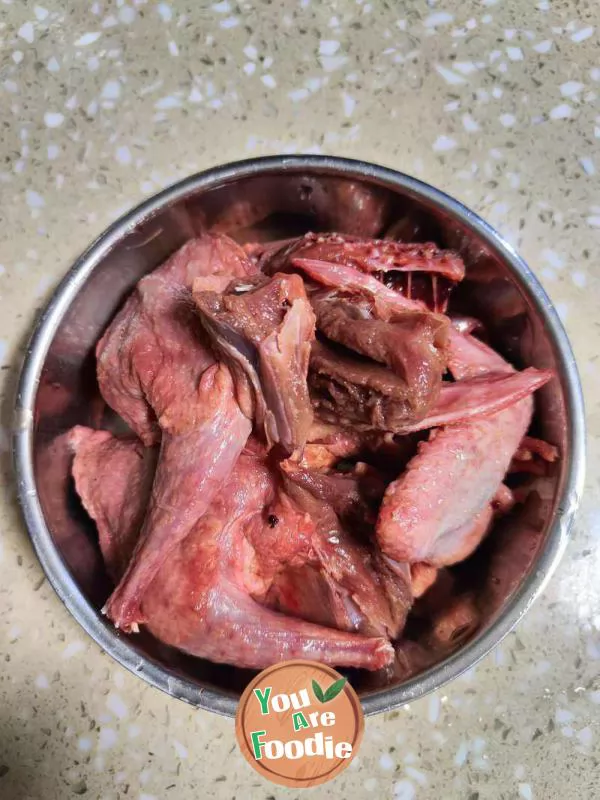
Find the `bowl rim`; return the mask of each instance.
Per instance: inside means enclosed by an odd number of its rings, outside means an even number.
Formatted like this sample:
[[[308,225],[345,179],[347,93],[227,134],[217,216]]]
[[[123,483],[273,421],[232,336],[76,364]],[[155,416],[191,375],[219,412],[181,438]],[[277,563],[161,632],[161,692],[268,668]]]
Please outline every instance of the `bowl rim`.
[[[276,155],[231,162],[189,176],[135,206],[102,232],[76,260],[58,286],[35,325],[25,355],[17,389],[12,432],[12,449],[18,499],[33,546],[46,576],[65,606],[97,644],[127,669],[163,691],[197,707],[234,717],[239,699],[223,691],[200,687],[136,650],[122,634],[113,628],[85,598],[55,547],[38,498],[33,466],[34,410],[40,375],[52,340],[65,313],[94,268],[120,240],[148,218],[191,195],[242,178],[309,171],[374,182],[425,200],[431,205],[455,217],[490,247],[512,271],[543,321],[556,356],[560,378],[564,387],[569,451],[565,455],[568,466],[557,508],[535,566],[491,625],[448,658],[396,687],[383,688],[360,697],[366,715],[387,711],[426,695],[467,671],[498,645],[523,617],[548,582],[566,548],[573,519],[583,491],[585,468],[585,416],[581,383],[568,337],[554,306],[527,264],[494,228],[459,201],[423,181],[390,168],[361,160],[319,155]]]

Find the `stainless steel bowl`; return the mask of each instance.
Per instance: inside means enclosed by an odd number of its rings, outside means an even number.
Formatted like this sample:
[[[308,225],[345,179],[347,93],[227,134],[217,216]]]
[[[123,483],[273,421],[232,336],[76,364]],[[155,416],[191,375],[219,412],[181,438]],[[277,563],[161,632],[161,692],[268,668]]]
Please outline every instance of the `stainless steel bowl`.
[[[535,499],[498,527],[487,541],[477,566],[477,592],[484,615],[480,630],[454,654],[410,680],[375,690],[366,683],[358,686],[366,714],[385,711],[430,692],[474,665],[516,625],[545,585],[563,553],[582,490],[584,474],[584,414],[580,382],[567,336],[552,304],[523,260],[488,224],[451,197],[409,176],[364,162],[317,156],[278,157],[232,163],[191,177],[148,200],[115,223],[90,246],[65,277],[36,326],[25,359],[16,402],[13,444],[19,497],[32,541],[48,578],[71,613],[100,646],[124,666],[171,695],[214,712],[233,715],[249,673],[183,656],[143,634],[129,637],[118,633],[98,611],[110,590],[92,528],[79,506],[69,476],[69,459],[59,435],[75,424],[97,424],[102,410],[95,379],[93,346],[131,287],[188,238],[211,227],[226,231],[242,240],[288,236],[310,229],[333,229],[376,236],[393,223],[398,231],[460,250],[467,265],[466,288],[503,352],[517,364],[553,368],[558,376],[537,394],[536,433],[560,446],[561,458],[551,475],[537,480]]]

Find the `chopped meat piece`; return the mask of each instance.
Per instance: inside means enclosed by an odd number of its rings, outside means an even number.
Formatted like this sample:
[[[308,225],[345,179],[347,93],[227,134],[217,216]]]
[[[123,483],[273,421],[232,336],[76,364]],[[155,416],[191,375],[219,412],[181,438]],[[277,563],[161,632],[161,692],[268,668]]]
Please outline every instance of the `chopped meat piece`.
[[[98,377],[101,393],[108,404],[120,414],[146,445],[160,441],[161,414],[172,415],[174,407],[190,386],[196,386],[202,373],[214,360],[202,339],[189,293],[194,277],[202,275],[228,275],[230,279],[235,276],[247,274],[254,270],[239,247],[224,237],[208,236],[187,243],[159,268],[141,280],[97,345]]]
[[[106,612],[117,626],[129,631],[143,619],[140,601],[157,570],[174,547],[188,535],[196,521],[206,510],[227,479],[251,432],[251,423],[242,413],[235,398],[232,379],[226,367],[215,364],[206,370],[195,393],[186,396],[187,404],[193,415],[187,430],[179,428],[176,435],[164,429],[159,460],[146,515],[137,545],[125,574],[107,603]]]
[[[233,281],[224,293],[202,291],[202,281],[195,286],[194,297],[202,321],[216,353],[229,364],[236,379],[237,396],[247,416],[256,419],[259,428],[263,428],[268,445],[279,443],[287,455],[304,445],[312,420],[312,409],[308,393],[307,376],[311,342],[314,337],[314,317],[300,277],[296,275],[277,275],[271,279],[257,279],[253,282]]]
[[[439,398],[430,412],[425,418],[405,425],[395,432],[408,433],[465,421],[473,417],[489,416],[515,403],[546,383],[551,375],[550,371],[528,368],[520,372],[508,373],[492,373],[486,376],[482,375],[454,382],[445,382],[442,386]]]
[[[471,378],[455,382],[442,382],[437,400],[424,418],[414,420],[408,407],[406,386],[397,376],[371,361],[352,357],[347,350],[333,348],[322,342],[315,342],[312,349],[309,383],[312,390],[312,399],[321,416],[333,424],[364,427],[404,434],[464,421],[470,418],[492,415],[534,391],[548,381],[551,376],[550,371],[528,368],[519,373],[494,372],[486,375],[478,374]]]
[[[374,276],[387,287],[409,298],[423,300],[430,309],[444,311],[452,286],[464,278],[465,270],[464,263],[457,253],[441,250],[431,243],[404,243],[388,240],[366,240],[339,234],[319,234],[309,233],[294,242],[283,245],[279,250],[266,252],[259,261],[260,268],[269,274],[287,268],[298,259],[324,262],[349,267]]]
[[[392,580],[388,567],[378,557],[371,548],[360,544],[345,531],[338,518],[330,501],[336,504],[335,490],[320,483],[316,476],[308,476],[305,471],[289,460],[281,463],[287,493],[299,508],[308,514],[315,526],[315,537],[311,546],[318,560],[320,572],[327,584],[330,598],[329,603],[335,618],[335,625],[341,629],[358,630],[366,634],[396,637],[402,629],[412,601],[410,590],[410,578],[408,570]]]
[[[316,498],[330,505],[340,519],[350,530],[359,531],[373,525],[376,517],[374,513],[383,496],[386,484],[380,473],[366,464],[360,463],[354,465],[351,471],[341,472],[332,471],[324,472],[313,464],[307,465],[306,462],[295,464],[291,462],[284,462],[286,471],[298,485],[305,489]]]
[[[388,367],[405,382],[407,399],[413,420],[423,416],[431,409],[439,394],[442,375],[446,368],[445,347],[449,322],[446,317],[422,311],[408,311],[400,312],[390,309],[377,307],[369,294],[336,290],[322,290],[311,294],[311,302],[316,315],[318,329],[329,339]]]
[[[463,279],[465,272],[464,263],[457,253],[441,250],[433,243],[402,243],[391,240],[363,239],[347,235],[309,233],[290,244],[285,243],[278,252],[269,251],[259,265],[262,270],[271,274],[280,270],[293,258],[311,259],[349,266],[366,273],[421,272],[436,273],[457,282]]]
[[[69,446],[75,454],[72,470],[76,489],[88,513],[96,522],[102,554],[109,574],[116,584],[124,573],[136,543],[146,510],[146,504],[136,503],[136,497],[149,498],[159,450],[155,447],[147,448],[136,438],[125,440],[117,439],[108,432],[76,425],[68,434]]]
[[[443,315],[417,310],[405,310],[401,312],[382,304],[377,306],[369,292],[359,292],[340,289],[319,290],[311,294],[311,303],[316,315],[318,329],[330,339],[388,366],[410,384],[429,381],[429,377],[423,375],[423,361],[439,378],[445,369],[445,350],[449,319]]]
[[[245,590],[236,585],[229,573],[235,574],[237,565],[230,563],[230,548],[236,547],[235,526],[225,528],[226,535],[220,540],[218,553],[223,561],[222,566],[214,562],[210,571],[210,589],[198,586],[198,577],[216,548],[212,541],[192,549],[197,540],[204,532],[202,526],[199,533],[194,532],[183,552],[177,551],[160,592],[148,597],[147,612],[152,621],[149,627],[155,636],[164,642],[196,656],[241,667],[261,669],[287,659],[311,659],[334,665],[375,670],[388,663],[393,652],[386,638],[368,637],[332,629],[279,613],[255,602]]]
[[[390,431],[402,430],[413,415],[405,381],[386,367],[370,360],[354,357],[345,350],[329,346],[317,340],[312,347],[310,364],[309,383],[313,402],[321,417],[337,424]]]
[[[204,342],[188,288],[194,277],[226,275],[232,277],[254,270],[238,246],[222,237],[208,236],[187,244],[156,271],[142,279],[97,345],[97,370],[100,389],[107,402],[123,417],[147,445],[161,441],[160,456],[150,503],[136,551],[125,575],[107,605],[107,613],[118,627],[131,631],[141,621],[139,603],[142,594],[171,548],[189,533],[191,526],[206,508],[233,466],[250,432],[250,424],[240,410],[234,396],[230,377],[225,367],[215,367],[211,353]],[[202,464],[195,461],[196,453],[202,453]]]
[[[558,448],[542,440],[525,436],[513,458],[509,470],[512,473],[521,473],[540,476],[544,476],[548,474],[550,469],[549,465],[555,462],[559,456]]]
[[[174,556],[166,570],[159,575],[160,587],[153,584],[145,599],[144,610],[151,621],[150,628],[160,639],[192,654],[245,667],[260,668],[285,659],[310,657],[334,664],[372,669],[388,662],[391,649],[385,638],[369,638],[324,627],[278,613],[256,602],[251,596],[260,581],[260,562],[244,533],[251,517],[262,516],[262,498],[257,497],[254,477],[255,463],[242,457],[224,490]]]
[[[420,443],[418,454],[411,460],[406,471],[388,487],[381,507],[377,528],[378,541],[384,553],[399,561],[426,561],[436,566],[454,563],[465,558],[473,551],[487,531],[492,514],[491,503],[509,466],[511,460],[530,423],[533,407],[532,397],[528,395],[499,413],[435,430],[429,441]],[[457,333],[451,337],[450,362],[455,379],[468,379],[485,373],[486,359],[489,371],[510,373],[514,369],[496,353],[472,337]],[[547,372],[546,381],[552,376]]]
[[[202,340],[200,327],[195,317],[190,295],[185,288],[161,276],[150,275],[142,280],[97,346],[97,370],[100,389],[107,403],[120,414],[147,445],[159,443],[162,427],[176,432],[187,424],[181,419],[193,415],[195,405],[187,399],[190,394],[195,393],[201,376],[214,360],[210,351]]]
[[[284,616],[259,604],[251,596],[258,583],[256,558],[245,534],[246,526],[261,516],[264,500],[271,490],[272,481],[268,471],[255,457],[242,455],[223,489],[186,539],[177,545],[161,566],[141,600],[143,615],[149,630],[163,642],[196,656],[243,667],[260,669],[282,659],[311,658],[337,665],[379,669],[391,660],[393,653],[387,640],[338,631]],[[110,559],[123,546],[126,551],[117,556],[115,563],[117,577],[136,527],[132,520],[141,515],[148,499],[150,461],[139,458],[139,445],[136,441],[99,437],[97,432],[78,428],[72,441],[76,452],[74,469],[78,475],[77,488],[86,507],[97,522],[112,520],[110,546],[106,537],[101,539],[102,552]],[[94,481],[96,475],[107,471],[119,476],[120,485],[130,488],[127,494],[112,491],[111,483]]]
[[[228,237],[214,232],[189,241],[178,250],[161,266],[156,269],[152,274],[162,276],[191,290],[194,282],[197,278],[213,276],[217,278],[222,276],[237,277],[253,275],[256,271],[241,247]]]
[[[257,573],[262,581],[262,594],[260,584],[254,597],[274,609],[315,623],[350,632],[358,632],[368,635],[387,635],[387,631],[369,626],[347,595],[345,588],[345,566],[336,571],[336,564],[328,560],[328,552],[323,553],[323,534],[311,515],[290,498],[284,487],[278,485],[272,500],[266,507],[261,519],[248,526],[247,534],[256,554]]]
[[[408,298],[386,286],[371,275],[361,272],[353,267],[310,259],[294,258],[291,263],[291,267],[297,269],[318,283],[328,287],[368,292],[372,296],[375,307],[383,309],[387,308],[401,312],[406,310],[419,311],[427,310],[427,306],[421,301]]]

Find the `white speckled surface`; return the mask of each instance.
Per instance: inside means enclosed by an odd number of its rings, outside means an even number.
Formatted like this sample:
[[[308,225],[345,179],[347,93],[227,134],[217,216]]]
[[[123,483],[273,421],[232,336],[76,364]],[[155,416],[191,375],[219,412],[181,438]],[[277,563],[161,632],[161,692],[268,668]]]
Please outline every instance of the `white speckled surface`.
[[[220,2],[78,2],[0,0],[0,222],[0,361],[2,381],[0,548],[0,798],[56,800],[80,795],[92,798],[291,798],[299,795],[263,783],[235,750],[232,722],[193,710],[151,688],[117,666],[76,626],[44,579],[15,507],[5,432],[23,342],[36,314],[75,256],[118,214],[173,180],[213,164],[260,153],[320,151],[370,159],[415,174],[453,194],[485,216],[515,243],[544,283],[565,321],[582,371],[589,417],[588,489],[568,553],[548,589],[517,631],[474,671],[409,708],[369,720],[360,756],[334,784],[310,792],[313,797],[580,799],[600,796],[600,565],[598,324],[600,208],[600,21],[595,0],[441,2],[224,0]]]

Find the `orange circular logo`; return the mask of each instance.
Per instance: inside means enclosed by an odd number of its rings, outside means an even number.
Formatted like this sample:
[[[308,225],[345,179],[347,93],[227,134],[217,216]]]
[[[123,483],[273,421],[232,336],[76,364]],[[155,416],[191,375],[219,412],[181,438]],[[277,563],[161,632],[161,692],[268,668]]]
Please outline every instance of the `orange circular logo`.
[[[243,755],[255,770],[274,783],[290,787],[310,787],[322,784],[334,778],[347,767],[358,750],[364,730],[364,715],[357,695],[346,679],[332,668],[316,662],[301,660],[281,662],[264,670],[248,685],[241,698],[236,717],[236,736]]]

